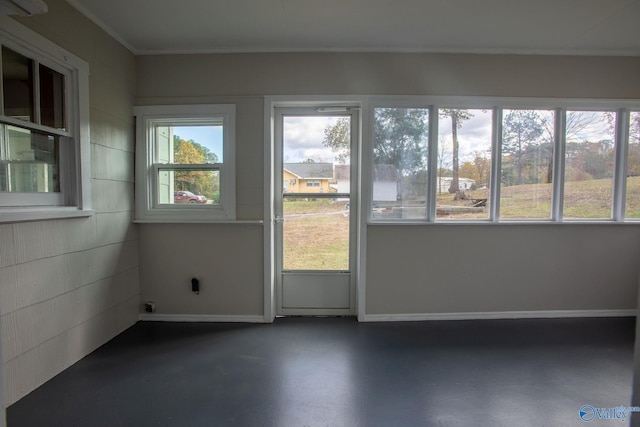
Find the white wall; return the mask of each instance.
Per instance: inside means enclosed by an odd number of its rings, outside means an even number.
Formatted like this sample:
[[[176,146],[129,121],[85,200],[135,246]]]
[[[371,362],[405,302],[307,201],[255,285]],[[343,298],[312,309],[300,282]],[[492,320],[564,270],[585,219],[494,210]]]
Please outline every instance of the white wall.
[[[136,322],[139,311],[138,232],[131,222],[133,205],[133,163],[134,151],[132,110],[135,87],[135,63],[133,55],[62,0],[46,0],[50,10],[46,15],[17,19],[24,25],[44,36],[88,62],[90,66],[90,111],[93,205],[97,213],[89,218],[17,223],[0,225],[0,298],[1,334],[5,405],[9,405]]]
[[[261,219],[264,140],[262,103],[265,95],[462,95],[528,97],[603,98],[640,99],[640,57],[521,56],[513,55],[304,53],[300,54],[239,54],[146,56],[138,57],[137,103],[229,102],[238,104],[238,181],[240,219]],[[640,256],[640,225],[531,225],[387,226],[368,226],[367,231],[367,273],[366,309],[368,314],[384,316],[393,314],[533,310],[627,310],[635,307],[637,260]],[[239,305],[235,298],[223,296],[207,307],[189,305],[192,295],[176,289],[162,277],[188,277],[195,264],[150,266],[154,256],[142,258],[143,299],[161,293],[165,299],[173,299],[172,309],[178,314],[203,313],[214,315],[222,311],[238,315],[249,314],[246,301]],[[208,247],[210,236],[193,236],[193,248],[181,248],[185,259]],[[159,239],[145,230],[140,239],[140,253],[154,253]],[[263,291],[263,281],[257,274],[251,281],[242,283],[249,297]],[[244,225],[230,225],[221,244],[234,244],[233,233],[240,231]],[[241,268],[263,272],[262,260],[255,256]],[[231,259],[223,267],[225,277],[233,277],[239,266]],[[253,241],[242,240],[246,246],[262,245],[261,236],[256,235]],[[461,265],[450,262],[457,253],[469,261]],[[186,226],[172,224],[170,232],[179,234]]]

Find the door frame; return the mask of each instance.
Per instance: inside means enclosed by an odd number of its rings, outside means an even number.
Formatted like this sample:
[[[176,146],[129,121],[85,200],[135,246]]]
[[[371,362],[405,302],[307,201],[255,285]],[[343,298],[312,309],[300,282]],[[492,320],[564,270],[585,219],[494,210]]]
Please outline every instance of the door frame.
[[[275,132],[276,108],[294,108],[351,107],[359,110],[357,123],[351,123],[357,131],[357,137],[352,148],[352,166],[355,170],[351,186],[355,193],[351,209],[357,209],[352,230],[353,245],[355,254],[350,262],[352,269],[351,273],[354,283],[352,289],[354,309],[350,315],[357,315],[360,321],[364,320],[364,255],[365,247],[363,227],[366,223],[366,217],[362,209],[363,192],[367,187],[362,185],[362,154],[363,128],[363,120],[366,120],[366,114],[362,114],[366,103],[366,97],[356,96],[316,96],[265,96],[264,101],[264,211],[264,321],[269,324],[275,320],[277,311],[277,303],[276,280],[278,272],[276,261],[275,192]],[[325,115],[331,115],[328,110]]]
[[[315,105],[310,107],[295,106],[291,107],[275,107],[274,136],[275,157],[274,162],[274,205],[276,218],[275,225],[276,295],[276,315],[329,316],[353,316],[356,312],[356,287],[355,272],[357,268],[357,218],[358,213],[357,200],[358,187],[357,180],[358,173],[357,154],[357,147],[359,139],[359,106],[319,106]],[[350,169],[349,208],[349,264],[347,270],[283,270],[284,255],[284,227],[283,210],[285,198],[281,191],[283,184],[282,180],[284,145],[284,117],[350,117],[350,154],[349,163]],[[337,289],[348,283],[348,294],[343,294],[343,298],[349,298],[342,307],[304,307],[307,301],[300,307],[284,307],[285,291],[285,282],[299,289],[305,288],[319,292],[318,286]],[[314,195],[324,199],[322,194]],[[328,198],[338,197],[329,195]]]

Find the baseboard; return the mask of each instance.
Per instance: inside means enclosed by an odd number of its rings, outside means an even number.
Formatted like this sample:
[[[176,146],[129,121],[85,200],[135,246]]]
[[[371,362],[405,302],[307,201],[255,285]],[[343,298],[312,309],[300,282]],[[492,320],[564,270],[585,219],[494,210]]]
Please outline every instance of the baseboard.
[[[143,313],[139,315],[141,321],[173,322],[196,322],[241,323],[265,323],[265,319],[264,316],[235,315],[200,315],[178,314],[167,314]]]
[[[437,320],[471,320],[494,319],[559,318],[611,317],[633,317],[637,315],[637,310],[632,309],[628,310],[555,310],[533,311],[515,311],[493,312],[471,312],[449,313],[417,313],[395,314],[365,314],[363,321],[368,322],[416,321]]]

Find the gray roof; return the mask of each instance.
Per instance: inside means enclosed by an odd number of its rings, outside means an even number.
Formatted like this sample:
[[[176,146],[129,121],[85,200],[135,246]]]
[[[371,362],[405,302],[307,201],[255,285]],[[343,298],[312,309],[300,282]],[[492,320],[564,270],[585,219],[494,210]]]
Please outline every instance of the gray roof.
[[[399,181],[400,177],[397,170],[395,166],[390,164],[374,164],[374,181]]]
[[[333,179],[333,163],[284,163],[282,168],[302,179]]]

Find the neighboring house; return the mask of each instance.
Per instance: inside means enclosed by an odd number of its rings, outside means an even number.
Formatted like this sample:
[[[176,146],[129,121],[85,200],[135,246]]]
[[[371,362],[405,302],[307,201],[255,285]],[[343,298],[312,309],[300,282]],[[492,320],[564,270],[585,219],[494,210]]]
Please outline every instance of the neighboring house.
[[[332,186],[334,175],[332,163],[285,163],[283,166],[283,191],[286,193],[327,193],[336,191],[335,187]]]
[[[438,193],[444,193],[448,192],[452,182],[453,177],[439,177],[437,183]],[[461,190],[470,190],[476,185],[476,181],[472,179],[467,178],[459,177],[459,186]]]
[[[395,166],[388,164],[375,164],[373,172],[374,178],[373,189],[373,202],[386,201],[397,201],[398,197],[398,186],[400,181],[400,177]],[[350,165],[334,165],[334,178],[336,182],[337,193],[350,193]]]
[[[398,189],[401,177],[394,165],[386,164],[375,164],[373,172],[373,195],[372,202],[385,201],[398,201]]]

